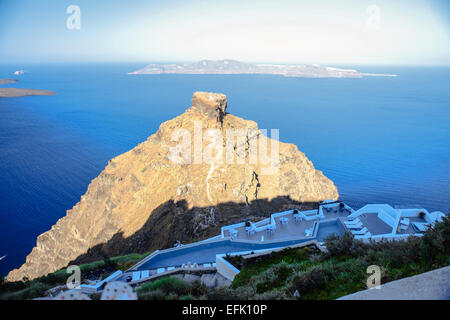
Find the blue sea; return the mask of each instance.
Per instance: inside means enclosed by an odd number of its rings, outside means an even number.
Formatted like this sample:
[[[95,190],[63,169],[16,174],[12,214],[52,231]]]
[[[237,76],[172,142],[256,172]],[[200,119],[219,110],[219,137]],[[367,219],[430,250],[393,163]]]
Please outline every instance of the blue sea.
[[[425,67],[377,67],[355,66],[361,72],[398,73],[397,78],[373,77],[358,79],[310,79],[263,75],[160,75],[132,76],[126,74],[146,65],[142,64],[102,64],[0,65],[0,78],[10,78],[15,70],[24,69],[28,72],[19,78],[21,83],[7,86],[56,91],[57,96],[26,97],[11,99],[0,99],[0,256],[7,255],[0,263],[0,274],[5,275],[9,270],[22,264],[36,242],[36,236],[47,230],[75,204],[86,191],[89,182],[100,173],[110,159],[129,150],[155,132],[161,123],[182,113],[188,108],[194,91],[212,91],[227,93],[229,104],[228,111],[238,116],[256,121],[262,129],[280,129],[280,141],[296,144],[318,168],[337,184],[341,199],[356,209],[368,203],[388,203],[392,205],[420,205],[431,211],[437,210],[449,212],[450,202],[450,69]]]

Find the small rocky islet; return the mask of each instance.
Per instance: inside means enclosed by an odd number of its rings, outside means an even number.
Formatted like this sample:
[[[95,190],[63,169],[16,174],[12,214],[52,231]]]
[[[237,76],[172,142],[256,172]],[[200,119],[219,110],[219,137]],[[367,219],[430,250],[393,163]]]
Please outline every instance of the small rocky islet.
[[[53,91],[47,90],[25,89],[19,88],[0,88],[0,98],[12,98],[28,96],[52,96],[57,94]],[[3,85],[17,83],[20,81],[16,79],[0,79],[0,85]]]

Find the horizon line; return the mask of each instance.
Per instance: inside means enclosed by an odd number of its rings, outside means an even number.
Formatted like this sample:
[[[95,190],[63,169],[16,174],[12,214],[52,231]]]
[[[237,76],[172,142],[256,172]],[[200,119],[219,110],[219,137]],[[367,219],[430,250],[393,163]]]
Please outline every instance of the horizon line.
[[[364,63],[331,62],[298,62],[252,61],[227,58],[212,59],[204,58],[195,60],[187,59],[186,60],[178,59],[171,60],[165,59],[158,59],[142,61],[134,60],[111,60],[107,61],[103,60],[88,60],[84,61],[80,60],[50,61],[51,60],[39,61],[30,61],[26,62],[22,61],[4,61],[0,62],[0,65],[18,65],[25,66],[23,65],[54,64],[128,64],[142,64],[143,66],[154,63],[155,64],[182,63],[192,63],[206,60],[210,61],[231,60],[252,64],[266,64],[289,65],[302,65],[341,66],[369,66],[392,67],[450,67],[450,64],[428,63],[372,63],[368,62]]]

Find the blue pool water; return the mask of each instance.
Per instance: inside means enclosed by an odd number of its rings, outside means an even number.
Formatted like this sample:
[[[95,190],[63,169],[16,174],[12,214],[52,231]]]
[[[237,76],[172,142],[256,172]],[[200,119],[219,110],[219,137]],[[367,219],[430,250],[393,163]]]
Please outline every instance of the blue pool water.
[[[322,222],[318,223],[316,238],[319,241],[323,241],[328,237],[334,234],[335,235],[340,235],[344,234],[345,231],[343,226],[342,225],[338,220],[333,220],[335,221],[330,221]]]
[[[162,267],[175,266],[180,266],[189,262],[198,264],[216,262],[216,254],[224,254],[236,252],[253,251],[271,248],[283,247],[297,244],[311,240],[309,239],[302,239],[300,240],[281,241],[274,243],[253,243],[235,242],[228,240],[219,241],[210,243],[204,243],[199,245],[162,253],[162,254],[156,256],[139,267],[140,270],[149,270]]]
[[[335,182],[344,201],[356,209],[368,203],[419,204],[430,210],[447,211],[450,206],[448,198],[450,191],[450,68],[355,67],[364,72],[398,73],[398,78],[336,79],[307,79],[257,75],[182,75],[130,76],[125,73],[141,68],[144,64],[29,65],[25,66],[0,65],[0,78],[11,77],[13,71],[20,69],[28,70],[17,87],[55,90],[57,97],[30,97],[0,100],[0,257],[7,253],[7,258],[0,262],[0,274],[4,275],[12,268],[21,265],[34,245],[38,235],[47,230],[75,204],[85,192],[90,181],[100,173],[110,159],[129,150],[155,132],[161,123],[182,113],[189,107],[193,91],[199,90],[224,92],[228,95],[230,112],[238,116],[257,121],[261,129],[280,129],[280,140],[298,145],[319,170]]]

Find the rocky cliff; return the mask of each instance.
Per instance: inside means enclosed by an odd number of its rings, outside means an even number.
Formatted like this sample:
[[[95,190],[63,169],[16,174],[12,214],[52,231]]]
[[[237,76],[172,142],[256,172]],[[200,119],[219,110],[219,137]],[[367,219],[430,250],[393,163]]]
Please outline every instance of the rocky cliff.
[[[221,225],[246,219],[255,219],[283,209],[310,207],[325,199],[338,199],[336,186],[320,172],[295,145],[276,142],[262,134],[255,122],[242,119],[226,113],[227,101],[225,95],[199,92],[194,94],[192,105],[185,113],[162,124],[157,132],[132,150],[111,160],[99,176],[92,181],[86,193],[76,205],[48,231],[38,237],[36,246],[28,256],[22,268],[9,272],[7,280],[16,281],[25,278],[32,279],[65,267],[70,263],[81,263],[130,252],[146,252],[161,248],[170,247],[177,241],[188,242],[218,234]],[[264,155],[265,144],[268,157]]]

